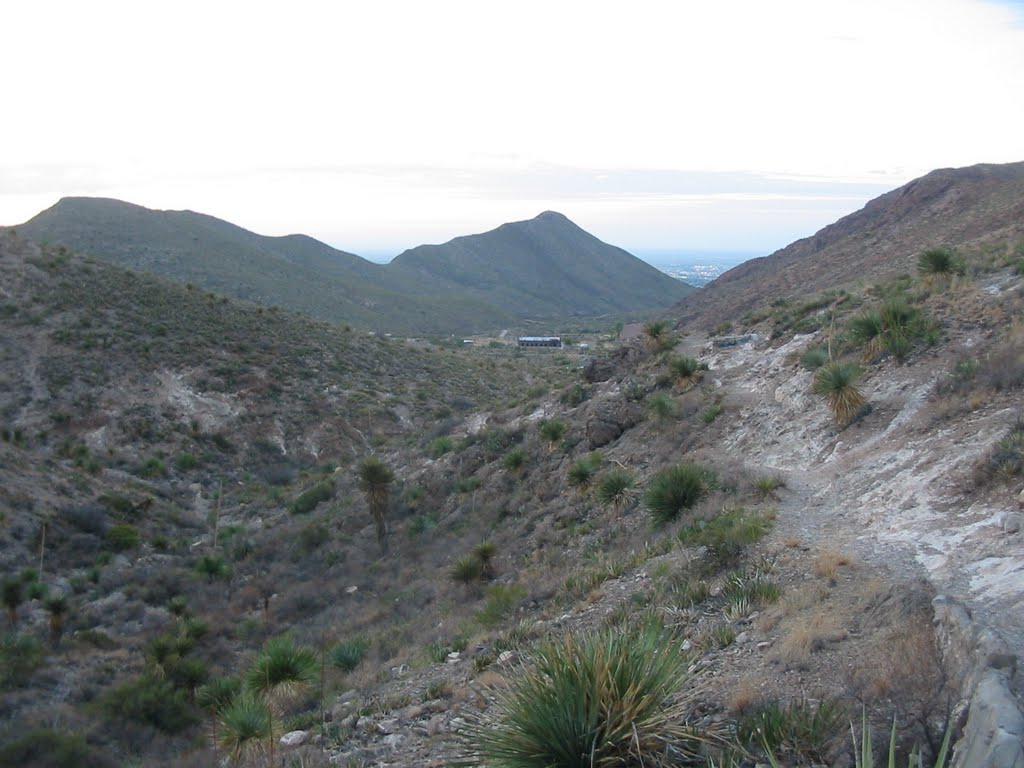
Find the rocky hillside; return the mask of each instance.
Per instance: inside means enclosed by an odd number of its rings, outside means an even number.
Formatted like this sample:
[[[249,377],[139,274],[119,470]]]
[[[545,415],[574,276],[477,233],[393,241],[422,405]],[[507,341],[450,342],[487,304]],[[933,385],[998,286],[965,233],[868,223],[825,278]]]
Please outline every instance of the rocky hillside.
[[[914,271],[920,250],[937,245],[977,252],[997,261],[1009,255],[1000,249],[1024,238],[1024,162],[1004,165],[979,165],[967,168],[936,170],[868,203],[863,209],[843,218],[811,236],[795,242],[767,257],[750,260],[732,269],[683,302],[675,309],[681,323],[708,330],[777,301],[800,297],[807,293],[858,284],[864,286],[885,277]]]
[[[673,713],[644,762],[747,767],[767,762],[764,739],[783,766],[854,765],[848,723],[868,717],[882,752],[895,716],[900,760],[916,745],[931,759],[948,730],[957,742],[957,768],[1010,765],[1023,723],[1014,705],[1016,657],[1023,648],[1019,496],[1024,478],[1020,397],[1024,384],[1024,241],[1011,239],[961,253],[951,268],[814,293],[735,319],[731,337],[656,332],[622,345],[594,337],[591,360],[568,351],[430,347],[343,330],[137,274],[8,235],[0,240],[0,329],[8,343],[0,361],[0,559],[9,627],[0,644],[0,764],[206,765],[230,755],[243,765],[281,764],[442,766],[479,757],[480,731],[507,725],[517,687],[539,656],[582,637],[624,637],[643,626],[680,654]],[[268,689],[268,660],[290,650],[304,671],[287,687]],[[842,386],[823,386],[839,365],[849,373]]]
[[[671,305],[693,289],[669,277],[619,248],[602,243],[557,213],[544,214],[531,221],[504,225],[493,232],[456,239],[441,246],[423,246],[406,252],[388,265],[375,264],[305,236],[264,237],[213,217],[189,211],[156,211],[116,200],[92,198],[66,198],[14,230],[23,237],[76,250],[125,266],[260,304],[276,305],[336,323],[345,322],[380,332],[468,335],[486,330],[519,327],[532,320],[551,322],[571,318],[633,313]]]

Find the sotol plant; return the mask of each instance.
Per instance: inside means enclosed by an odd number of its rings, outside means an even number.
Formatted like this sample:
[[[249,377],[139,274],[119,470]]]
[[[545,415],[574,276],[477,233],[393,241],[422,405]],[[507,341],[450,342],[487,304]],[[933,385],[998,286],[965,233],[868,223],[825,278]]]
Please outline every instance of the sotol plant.
[[[675,521],[683,512],[692,508],[716,485],[715,475],[710,469],[696,464],[682,464],[663,471],[654,477],[647,489],[644,499],[655,525],[660,527]]]
[[[394,478],[394,472],[382,461],[375,457],[369,457],[360,464],[358,471],[360,489],[364,492],[370,511],[375,523],[377,539],[382,551],[387,552],[387,523],[386,516],[389,500],[390,488]]]
[[[689,660],[676,641],[652,624],[634,632],[612,629],[590,636],[568,635],[563,639],[542,646],[536,654],[534,666],[520,675],[509,688],[497,691],[497,713],[474,723],[468,732],[473,756],[496,768],[585,768],[621,766],[659,765],[668,743],[681,756],[695,757],[697,743],[716,739],[717,734],[697,731],[684,725],[688,705],[681,693]]]
[[[856,385],[861,373],[860,367],[851,362],[831,361],[818,369],[815,374],[812,388],[814,393],[824,399],[838,426],[843,429],[850,424],[865,403],[865,398]]]

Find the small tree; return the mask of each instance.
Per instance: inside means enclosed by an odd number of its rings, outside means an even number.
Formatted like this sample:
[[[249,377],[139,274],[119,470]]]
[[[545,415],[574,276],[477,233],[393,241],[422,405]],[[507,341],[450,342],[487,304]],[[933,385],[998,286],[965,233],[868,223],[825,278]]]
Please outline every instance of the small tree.
[[[369,457],[361,463],[358,470],[359,478],[359,487],[365,494],[370,511],[375,523],[377,539],[383,553],[387,553],[387,526],[386,515],[389,503],[390,488],[394,478],[394,472],[382,461],[375,457]]]

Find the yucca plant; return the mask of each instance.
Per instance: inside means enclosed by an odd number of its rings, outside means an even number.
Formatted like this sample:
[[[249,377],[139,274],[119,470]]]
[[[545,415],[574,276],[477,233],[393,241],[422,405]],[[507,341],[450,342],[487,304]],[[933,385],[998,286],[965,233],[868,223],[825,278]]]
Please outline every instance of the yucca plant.
[[[831,361],[817,370],[815,374],[812,389],[815,394],[823,398],[833,415],[838,426],[842,429],[850,424],[865,403],[865,398],[856,385],[862,371],[855,363],[839,361]]]
[[[853,740],[855,761],[856,768],[875,768],[876,765],[872,749],[873,738],[870,724],[865,715],[862,715],[862,730],[859,747],[858,740],[853,724],[851,722],[851,735]],[[943,768],[946,764],[952,731],[951,727],[947,729],[934,764],[934,768]],[[898,768],[896,757],[896,722],[894,717],[891,731],[887,756],[886,768]],[[909,756],[907,764],[908,768],[924,768],[923,757],[916,751]]]
[[[273,742],[272,714],[266,702],[250,694],[237,696],[220,714],[220,723],[221,731],[220,744],[234,764],[253,758],[266,750]]]
[[[683,357],[673,357],[669,362],[669,370],[679,388],[683,390],[686,390],[694,386],[700,379],[703,374],[703,368],[697,360],[691,357],[685,356]]]
[[[377,540],[382,552],[387,552],[387,526],[386,515],[389,501],[390,487],[394,479],[394,472],[382,461],[376,457],[368,457],[358,466],[359,486],[365,495],[370,511],[375,523]]]
[[[219,744],[218,731],[218,724],[223,713],[229,709],[241,692],[241,681],[237,678],[231,676],[214,679],[198,689],[196,700],[198,705],[210,716],[211,722],[212,740],[215,745]]]
[[[468,585],[481,578],[483,571],[483,565],[479,558],[471,554],[458,558],[452,566],[450,573],[452,579],[461,583]]]
[[[801,365],[806,369],[812,371],[816,370],[829,361],[827,350],[821,347],[815,347],[804,352],[800,359]]]
[[[65,618],[69,608],[69,604],[67,598],[61,594],[48,596],[44,602],[45,607],[49,615],[49,625],[51,642],[54,646],[58,645],[63,634]]]
[[[246,677],[246,683],[248,688],[272,703],[279,703],[293,698],[306,689],[315,681],[318,665],[316,653],[311,648],[296,645],[292,637],[285,635],[268,640],[254,662]]]
[[[667,339],[671,336],[670,325],[668,321],[664,319],[657,319],[645,323],[642,328],[648,347],[655,350],[661,349],[666,343]]]
[[[963,274],[964,270],[964,265],[962,261],[952,249],[944,247],[933,247],[921,253],[918,259],[918,271],[922,274],[928,276]]]
[[[335,667],[347,673],[355,670],[363,660],[368,649],[368,642],[362,638],[353,638],[338,642],[330,651],[329,656],[331,664]]]
[[[616,513],[620,513],[629,507],[635,502],[637,494],[636,489],[636,482],[632,474],[625,469],[613,468],[606,473],[598,485],[596,493],[598,500],[602,505],[612,508]]]
[[[675,521],[683,512],[692,508],[716,485],[715,474],[709,469],[696,464],[683,464],[663,471],[654,477],[647,489],[644,499],[655,525],[660,527]]]
[[[600,465],[602,459],[600,454],[595,452],[574,463],[570,468],[567,474],[567,479],[570,485],[582,493],[588,489]]]
[[[864,310],[852,318],[847,327],[847,335],[854,344],[863,348],[863,358],[866,362],[880,355],[884,347],[884,339],[885,327],[881,314],[875,310]],[[825,362],[818,370],[825,366]]]
[[[674,401],[664,393],[654,393],[648,399],[647,407],[656,420],[663,423],[668,421],[676,416],[676,405]]]
[[[689,660],[675,640],[650,623],[636,632],[612,629],[588,636],[568,634],[562,640],[545,644],[536,653],[533,666],[521,674],[510,687],[496,691],[497,713],[473,723],[468,733],[472,755],[493,768],[611,768],[615,766],[661,765],[669,744],[677,756],[698,757],[702,744],[722,737],[716,732],[699,732],[684,725],[688,707],[681,693]]]

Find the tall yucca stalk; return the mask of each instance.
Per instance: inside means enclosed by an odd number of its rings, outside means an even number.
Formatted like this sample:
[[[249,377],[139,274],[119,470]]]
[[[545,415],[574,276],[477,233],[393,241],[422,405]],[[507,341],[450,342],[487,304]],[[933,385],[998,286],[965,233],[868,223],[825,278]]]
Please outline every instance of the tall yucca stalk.
[[[532,666],[506,689],[496,692],[497,714],[474,724],[468,733],[476,756],[494,768],[610,768],[614,766],[661,766],[669,744],[677,755],[695,756],[701,741],[714,739],[715,733],[699,733],[683,725],[688,707],[680,692],[686,678],[687,657],[676,642],[656,627],[648,626],[638,631],[609,630],[586,638],[574,634],[540,647]]]
[[[861,374],[860,367],[853,363],[838,361],[830,361],[816,371],[813,383],[813,392],[824,399],[840,428],[844,428],[849,425],[865,403],[865,399],[856,384]]]
[[[365,494],[370,511],[375,523],[377,539],[382,551],[387,552],[387,524],[386,515],[389,501],[390,487],[394,479],[394,472],[382,461],[375,457],[369,457],[360,464],[358,471],[360,488]]]

